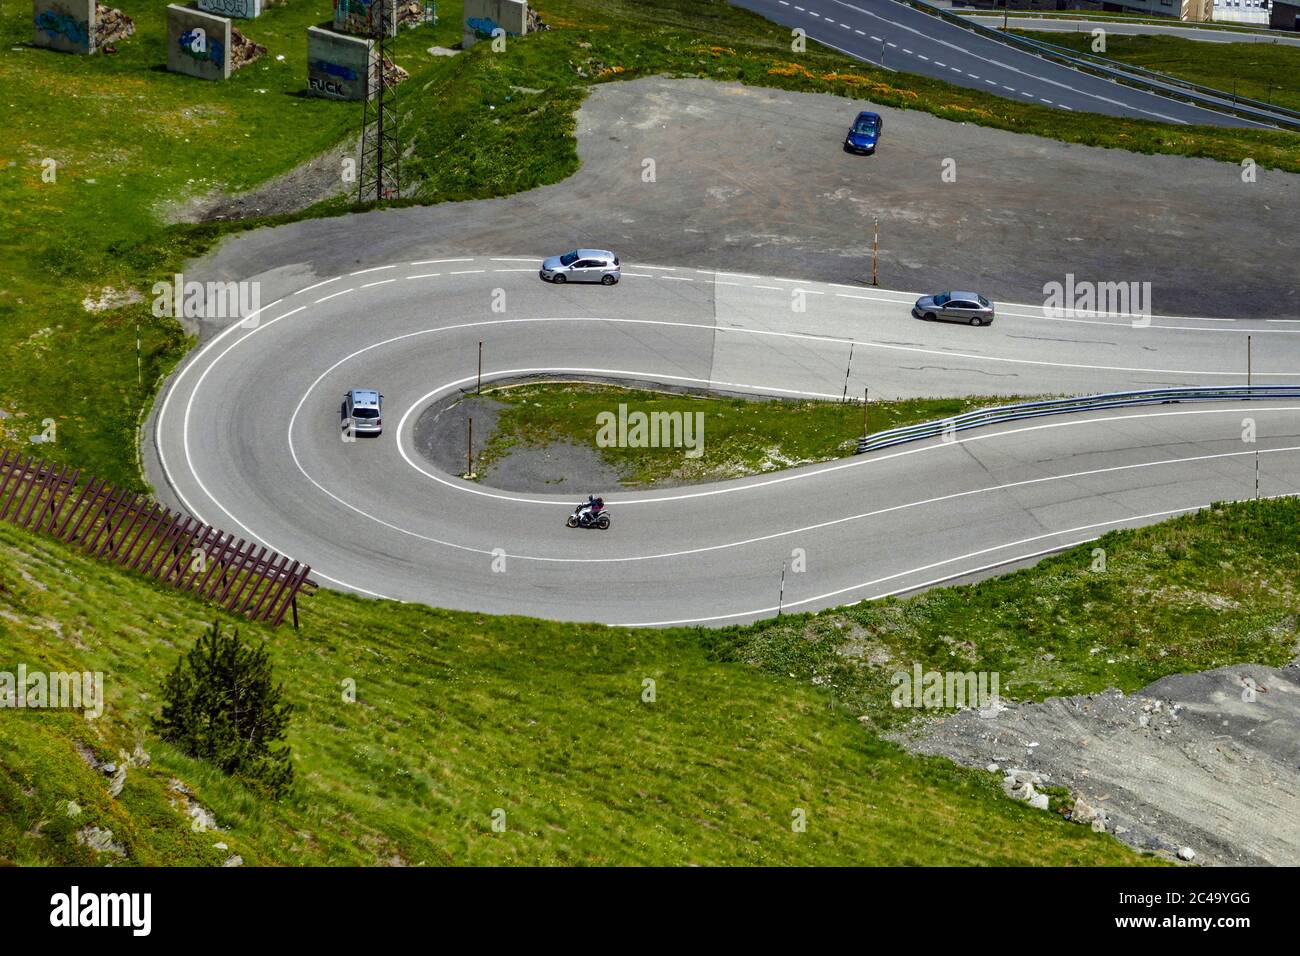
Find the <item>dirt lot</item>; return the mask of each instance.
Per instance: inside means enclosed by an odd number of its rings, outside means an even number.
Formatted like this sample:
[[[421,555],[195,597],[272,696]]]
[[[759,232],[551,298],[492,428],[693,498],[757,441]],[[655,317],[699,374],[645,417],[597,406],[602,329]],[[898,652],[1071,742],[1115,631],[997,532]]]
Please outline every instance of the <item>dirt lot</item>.
[[[898,739],[911,750],[946,756],[966,766],[986,768],[996,764],[1000,775],[1016,769],[1038,773],[1046,786],[1063,785],[1098,813],[1106,829],[1131,846],[1173,857],[1185,846],[1195,851],[1194,862],[1215,865],[1300,865],[1300,664],[1294,662],[1282,670],[1245,664],[1167,677],[1128,697],[1118,691],[1012,706],[1002,712],[967,710],[948,718],[923,722]]]
[[[840,149],[848,122],[867,102],[698,80],[650,79],[596,86],[580,111],[577,126],[582,169],[569,180],[506,199],[440,205],[297,223],[234,237],[200,266],[215,278],[245,278],[276,269],[295,287],[304,269],[321,276],[388,262],[459,255],[538,255],[580,244],[618,249],[625,261],[709,267],[778,276],[856,283],[869,276],[873,221],[880,219],[881,285],[908,290],[972,286],[1003,300],[1041,302],[1043,285],[1072,273],[1080,280],[1152,282],[1152,310],[1164,314],[1300,317],[1292,223],[1300,177],[1260,170],[1257,183],[1243,183],[1238,166],[1210,161],[1090,148],[941,120],[929,114],[878,108],[886,120],[881,149],[875,157],[848,155]],[[642,181],[646,159],[654,159],[654,182]],[[944,160],[954,161],[955,182],[943,180]]]

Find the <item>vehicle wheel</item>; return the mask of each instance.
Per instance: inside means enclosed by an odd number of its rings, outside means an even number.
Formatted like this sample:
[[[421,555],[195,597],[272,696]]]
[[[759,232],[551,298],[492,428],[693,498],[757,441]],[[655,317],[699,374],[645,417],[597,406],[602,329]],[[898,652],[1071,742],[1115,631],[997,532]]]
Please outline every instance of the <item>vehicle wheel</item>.
[[[601,280],[602,284],[608,286],[612,286],[617,281],[613,275],[604,275]]]
[[[552,277],[552,282],[555,284],[564,284],[566,281],[565,275],[558,273]]]
[[[982,326],[983,322],[981,318],[977,316],[975,316],[970,319],[970,325],[977,327]]]
[[[923,317],[925,321],[935,321],[936,317],[933,312],[926,312]]]
[[[610,525],[610,520],[608,516],[602,514],[597,521],[597,527],[601,530],[607,530]]]
[[[570,515],[566,523],[568,528],[576,528],[578,525],[578,519],[575,515]]]

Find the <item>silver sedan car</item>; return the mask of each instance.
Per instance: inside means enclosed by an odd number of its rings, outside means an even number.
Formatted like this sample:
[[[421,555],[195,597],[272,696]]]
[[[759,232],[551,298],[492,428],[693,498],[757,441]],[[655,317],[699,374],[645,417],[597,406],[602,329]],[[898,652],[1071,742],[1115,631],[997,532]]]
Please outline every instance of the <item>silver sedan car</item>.
[[[558,284],[568,282],[597,282],[609,286],[617,283],[622,275],[619,257],[608,250],[577,249],[558,256],[547,257],[542,264],[539,274],[541,279]]]
[[[992,323],[995,316],[994,306],[986,297],[973,292],[952,291],[919,298],[911,313],[918,318],[931,321],[938,320],[960,322],[974,326],[984,326]]]

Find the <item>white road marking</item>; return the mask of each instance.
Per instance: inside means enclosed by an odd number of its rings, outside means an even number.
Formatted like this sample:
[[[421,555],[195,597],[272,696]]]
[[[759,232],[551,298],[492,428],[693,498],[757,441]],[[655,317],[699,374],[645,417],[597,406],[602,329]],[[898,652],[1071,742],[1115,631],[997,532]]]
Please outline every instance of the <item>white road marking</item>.
[[[352,292],[355,289],[349,288],[323,297],[316,300],[313,304],[319,304],[342,295]]]
[[[390,265],[386,265],[369,268],[352,272],[347,275],[351,276],[355,276],[396,268],[395,264]]]
[[[461,262],[470,262],[475,260],[471,257],[465,258],[455,258],[428,260],[410,262],[409,265],[414,266],[419,266],[431,264],[435,264]]]
[[[395,279],[386,279],[364,284],[359,288],[365,289],[398,281]]]
[[[255,538],[258,537],[246,527],[217,500],[210,493],[194,468],[190,452],[188,440],[189,436],[189,419],[194,401],[209,372],[236,346],[262,329],[288,318],[305,310],[307,306],[301,306],[281,316],[250,331],[248,335],[238,339],[224,350],[201,374],[193,389],[187,402],[185,419],[182,429],[182,442],[185,450],[186,462],[189,467],[190,473],[201,490],[208,498],[214,504],[230,517],[237,524]],[[209,352],[229,335],[233,334],[239,329],[248,327],[243,323],[235,323],[223,331],[206,346],[182,369],[172,387],[168,389],[167,393],[163,400],[156,426],[156,444],[160,462],[165,473],[170,474],[161,438],[163,425],[173,397],[179,389],[182,381],[191,368],[198,364]],[[799,333],[782,333],[772,332],[768,330],[718,329],[720,333],[729,331],[744,332],[752,334],[772,334],[792,338],[798,338],[815,339],[825,341],[836,341],[847,342],[848,340],[825,336],[817,336]],[[1160,417],[1165,415],[1182,414],[1211,414],[1220,413],[1239,414],[1239,410],[1231,410],[1202,409],[1193,411],[1150,413],[1137,416],[1122,416],[1126,417]],[[383,597],[375,592],[340,581],[319,572],[319,577],[360,592],[374,596]],[[192,507],[181,490],[173,485],[175,492],[187,509],[202,521],[202,517],[198,510]],[[296,291],[291,295],[298,295],[335,281],[341,277],[335,276]],[[628,321],[641,322],[644,320],[602,320],[580,319],[552,319],[535,321]],[[318,304],[355,290],[347,289],[316,300]],[[1282,411],[1293,412],[1293,408],[1257,408],[1253,411]],[[712,383],[719,387],[739,387],[743,388],[750,387],[736,383]],[[283,300],[278,298],[276,301],[257,311],[254,315],[272,308]],[[689,325],[688,323],[647,322],[644,324]],[[896,292],[892,290],[880,290],[884,293],[902,295],[912,295],[913,293]],[[361,287],[366,288],[372,285],[384,284],[397,280],[391,279],[383,282],[371,283]],[[1066,423],[1054,423],[1054,425],[1031,426],[1034,428],[1047,427],[1057,427]],[[1260,452],[1265,454],[1276,451],[1295,450],[1293,449],[1272,449]],[[970,441],[992,436],[973,436],[962,441]],[[1262,373],[1266,375],[1284,375],[1290,377],[1293,373]],[[1300,320],[1266,320],[1274,322],[1300,322]],[[1234,375],[1239,375],[1244,373],[1225,372],[1217,374]],[[1232,453],[1232,455],[1253,454],[1253,450],[1249,452]],[[1206,329],[1205,331],[1231,331],[1222,329]],[[1059,364],[1053,363],[1027,362],[1027,364]],[[474,261],[471,259],[445,260],[446,261]],[[833,284],[841,288],[854,288],[856,287]],[[792,394],[800,394],[789,390],[777,390]],[[953,353],[944,351],[936,354],[952,355]],[[469,272],[483,272],[487,270],[465,270]],[[1204,373],[1193,372],[1185,374],[1215,374],[1213,373]],[[675,497],[693,497],[698,496],[693,494]],[[499,271],[532,271],[530,270],[495,270]],[[1066,534],[1070,532],[1054,532],[1055,535]],[[267,542],[261,541],[269,547],[276,547]],[[890,348],[888,346],[876,344],[876,347]],[[438,272],[424,277],[439,276]],[[1157,328],[1172,328],[1168,326],[1153,326]],[[824,472],[820,470],[809,474],[820,474]],[[975,572],[969,571],[964,571],[960,574],[969,574]],[[660,498],[656,501],[673,500],[666,498]],[[621,504],[639,503],[641,502],[621,502]],[[913,590],[918,586],[912,586],[906,590]],[[723,283],[731,285],[739,285],[739,283]],[[409,276],[406,278],[417,278],[421,276]],[[778,287],[764,287],[770,289],[778,289]],[[1088,366],[1070,366],[1065,367],[1090,367]],[[1203,320],[1207,321],[1226,321],[1224,320]],[[872,345],[876,343],[861,343],[867,345]],[[744,277],[743,274],[730,274]],[[1028,308],[1037,308],[1034,306],[1024,306]],[[504,321],[521,321],[519,320],[500,320]],[[496,324],[495,320],[487,324]],[[710,493],[722,493],[720,490]],[[887,299],[881,299],[881,301],[892,301]],[[441,330],[425,330],[429,331],[443,331]],[[792,602],[791,606],[796,603],[804,602]],[[787,281],[800,281],[798,280],[783,280]],[[773,281],[784,281],[782,280],[769,280]],[[999,361],[995,357],[993,361]],[[1009,360],[1013,361],[1024,361],[1022,360]],[[1151,371],[1162,371],[1160,370],[1147,370]],[[1190,461],[1196,459],[1184,459]],[[999,562],[1003,564],[1008,562]]]
[[[291,294],[296,296],[315,289],[325,285],[339,280],[343,276],[335,276],[298,290]],[[269,306],[265,308],[271,308]]]
[[[431,273],[427,274],[423,274],[411,275],[404,278],[411,279],[417,279],[426,278],[437,277],[442,275],[442,273]]]

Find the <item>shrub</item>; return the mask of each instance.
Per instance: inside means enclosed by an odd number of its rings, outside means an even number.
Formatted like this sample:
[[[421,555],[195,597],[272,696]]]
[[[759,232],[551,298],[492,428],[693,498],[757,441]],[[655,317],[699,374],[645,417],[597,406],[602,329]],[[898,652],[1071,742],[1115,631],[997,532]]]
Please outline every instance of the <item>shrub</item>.
[[[283,795],[292,783],[293,773],[288,746],[273,750],[271,744],[284,739],[293,705],[283,701],[283,686],[273,685],[271,663],[264,646],[241,643],[237,627],[227,637],[215,623],[178,662],[162,687],[164,706],[153,724],[160,735],[191,756],[208,761],[226,773],[243,779],[273,796]]]

